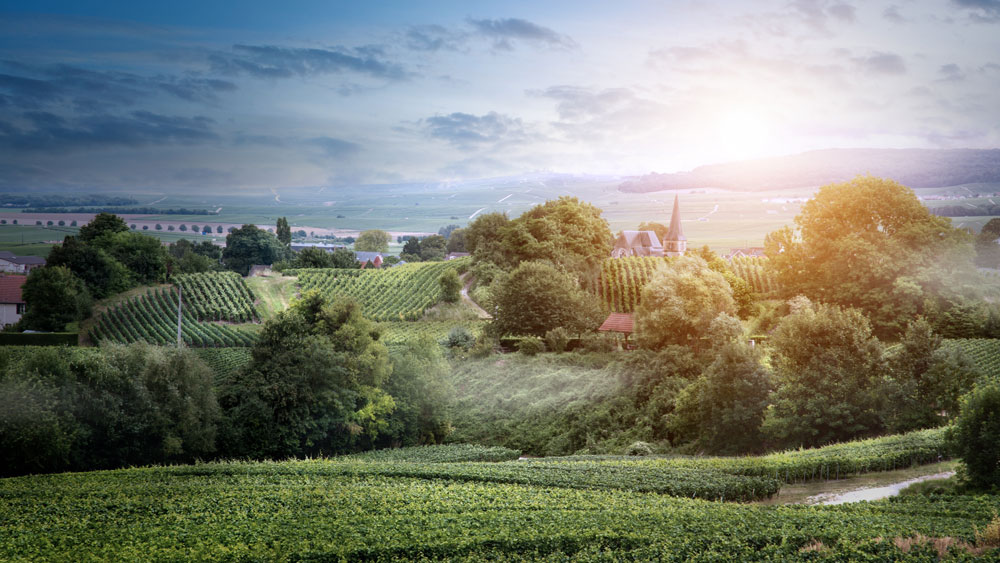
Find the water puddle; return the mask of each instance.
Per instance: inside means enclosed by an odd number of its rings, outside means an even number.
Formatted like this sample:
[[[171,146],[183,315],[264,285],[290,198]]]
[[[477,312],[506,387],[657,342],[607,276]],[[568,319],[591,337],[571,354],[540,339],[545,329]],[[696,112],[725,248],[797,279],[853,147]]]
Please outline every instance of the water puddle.
[[[953,470],[946,472],[923,476],[880,487],[866,488],[840,493],[825,493],[808,497],[805,503],[817,505],[835,505],[853,502],[878,500],[898,495],[901,490],[913,484],[927,480],[946,479],[956,474]]]

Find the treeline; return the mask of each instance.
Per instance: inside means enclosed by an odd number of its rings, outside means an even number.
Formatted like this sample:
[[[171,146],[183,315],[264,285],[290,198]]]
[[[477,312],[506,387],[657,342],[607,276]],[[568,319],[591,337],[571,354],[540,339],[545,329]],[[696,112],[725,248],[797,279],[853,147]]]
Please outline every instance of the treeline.
[[[166,209],[150,207],[130,207],[104,206],[102,207],[78,207],[74,208],[58,207],[38,207],[26,208],[21,211],[25,213],[49,213],[58,214],[81,213],[103,213],[126,214],[161,215],[218,215],[217,211],[204,209],[190,209],[184,208],[172,209]]]
[[[118,206],[135,205],[139,202],[133,198],[96,195],[72,196],[60,195],[14,194],[5,194],[0,194],[0,206],[20,208],[27,207],[47,208],[52,207],[87,206]]]
[[[950,217],[983,216],[993,216],[1000,215],[1000,205],[990,204],[982,204],[978,205],[960,205],[944,206],[929,208],[932,213],[939,216]]]

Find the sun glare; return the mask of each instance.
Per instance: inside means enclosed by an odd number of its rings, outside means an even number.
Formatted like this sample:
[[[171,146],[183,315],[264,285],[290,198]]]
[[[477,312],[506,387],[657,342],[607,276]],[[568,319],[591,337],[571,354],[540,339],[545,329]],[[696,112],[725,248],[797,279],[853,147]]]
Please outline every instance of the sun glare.
[[[740,109],[728,109],[720,113],[717,119],[715,136],[719,153],[718,157],[723,160],[736,159],[746,159],[769,155],[772,151],[773,138],[770,123],[762,112]]]

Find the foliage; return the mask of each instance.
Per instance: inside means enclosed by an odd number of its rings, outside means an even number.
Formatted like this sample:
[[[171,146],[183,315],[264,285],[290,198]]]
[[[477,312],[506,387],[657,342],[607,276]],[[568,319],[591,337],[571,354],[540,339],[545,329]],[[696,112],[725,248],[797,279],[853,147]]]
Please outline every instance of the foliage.
[[[234,455],[257,457],[278,457],[324,453],[342,453],[374,439],[387,427],[386,418],[395,406],[392,398],[381,389],[391,370],[385,346],[378,341],[380,330],[363,316],[358,306],[348,300],[330,304],[317,292],[308,292],[288,309],[267,322],[252,350],[252,363],[239,375],[225,380],[221,385],[220,402],[230,422],[226,445]]]
[[[79,228],[78,238],[81,242],[88,243],[92,242],[100,238],[106,237],[118,233],[127,233],[129,230],[127,225],[123,219],[112,213],[106,213],[102,212],[97,214],[91,221]]]
[[[429,463],[458,462],[489,462],[512,461],[516,460],[521,456],[521,451],[497,446],[484,446],[472,444],[450,444],[448,445],[426,445],[376,450],[349,455],[349,459],[386,463],[410,462]]]
[[[448,348],[458,348],[464,351],[470,349],[475,343],[476,337],[468,330],[461,326],[456,326],[450,330],[444,343]]]
[[[962,460],[964,469],[963,476],[972,487],[983,489],[1000,489],[1000,382],[993,381],[977,386],[968,394],[962,398],[960,412],[948,436],[948,442],[954,453]]]
[[[191,309],[199,321],[225,321],[237,323],[251,322],[260,317],[254,305],[255,297],[241,276],[233,272],[215,272],[211,273],[187,274],[175,276],[174,283],[181,288],[185,306]]]
[[[440,235],[430,235],[419,242],[420,250],[419,255],[421,260],[426,261],[439,261],[444,259],[447,253],[447,241],[445,237]]]
[[[177,293],[171,289],[152,289],[110,307],[99,316],[90,336],[94,342],[132,343],[141,341],[161,345],[169,345],[177,343]],[[182,307],[182,339],[186,346],[201,347],[227,347],[250,346],[255,339],[250,334],[227,325],[199,321],[195,310],[190,307]]]
[[[994,217],[989,220],[981,229],[975,239],[976,259],[977,265],[988,268],[1000,268],[1000,244],[997,244],[997,240],[1000,239],[1000,217]]]
[[[621,258],[606,259],[602,264],[597,290],[605,306],[613,312],[630,313],[634,311],[639,302],[642,290],[654,272],[668,262],[664,258],[652,257],[625,257]]]
[[[104,249],[88,244],[73,236],[66,236],[62,245],[53,247],[47,259],[47,266],[65,266],[83,281],[92,296],[99,299],[127,290],[135,284],[132,275],[124,265],[113,257]]]
[[[673,444],[690,442],[695,449],[721,454],[747,453],[760,450],[763,441],[760,429],[771,390],[770,375],[761,365],[757,356],[745,343],[734,343],[722,345],[716,357],[701,376],[678,394],[674,411],[668,418],[668,424],[674,437]]]
[[[756,256],[740,256],[732,258],[730,262],[730,267],[734,274],[746,281],[753,293],[767,295],[778,291],[778,285],[772,270],[768,265],[768,258]]]
[[[493,322],[498,335],[510,334],[544,336],[547,331],[560,326],[574,333],[593,330],[599,326],[603,317],[596,298],[591,294],[580,289],[572,277],[547,264],[536,262],[524,262],[494,289],[490,304],[494,305]]]
[[[31,270],[22,287],[22,297],[29,306],[19,322],[19,328],[43,331],[63,331],[68,323],[78,321],[89,316],[91,304],[90,295],[82,281],[67,268],[62,266],[47,266]]]
[[[447,414],[452,392],[446,378],[449,368],[436,340],[425,334],[410,341],[400,350],[395,350],[391,357],[392,372],[382,389],[390,395],[395,403],[395,409],[388,418],[388,428],[378,436],[378,443],[395,446],[414,446],[420,444],[441,443],[451,430],[450,420]]]
[[[209,369],[188,351],[137,344],[129,346],[110,346],[99,350],[71,348],[28,348],[17,358],[4,358],[0,379],[0,454],[6,460],[0,471],[5,475],[52,471],[101,469],[143,464],[188,461],[214,453],[218,410]]]
[[[652,449],[648,443],[643,441],[637,441],[629,445],[629,446],[625,451],[625,456],[649,456],[653,454]]]
[[[367,317],[379,321],[402,320],[417,321],[428,308],[442,300],[439,278],[446,270],[454,270],[460,266],[461,259],[445,262],[404,264],[387,269],[360,269],[287,270],[285,275],[297,275],[302,292],[317,290],[329,299],[348,297],[358,302]]]
[[[446,250],[448,253],[461,252],[467,252],[466,243],[466,230],[462,228],[456,228],[447,235],[447,245]]]
[[[275,233],[278,240],[287,247],[291,244],[292,235],[290,227],[286,217],[279,217],[277,220]]]
[[[696,344],[701,337],[705,336],[712,321],[720,313],[734,314],[736,310],[731,288],[722,275],[710,269],[703,259],[692,256],[685,256],[672,261],[669,266],[658,269],[643,289],[640,302],[635,314],[635,331],[641,346],[656,349],[675,344],[680,345]]]
[[[769,267],[775,274],[786,296],[802,294],[818,301],[862,309],[880,334],[897,334],[905,328],[905,323],[925,311],[926,303],[954,296],[975,295],[978,290],[978,276],[971,264],[972,250],[967,233],[951,227],[949,219],[933,215],[908,188],[893,181],[867,176],[860,176],[849,182],[825,186],[805,204],[795,221],[801,233],[801,242],[788,227],[768,235],[765,243]]]
[[[546,349],[544,341],[540,338],[532,336],[528,336],[521,339],[517,344],[517,348],[520,353],[526,356],[534,356],[545,351]]]
[[[244,224],[243,226],[229,233],[226,238],[226,246],[221,257],[227,268],[245,276],[249,273],[250,268],[256,264],[269,265],[285,258],[288,251],[274,235],[251,224]]]
[[[545,342],[547,349],[553,352],[560,353],[565,351],[571,338],[571,334],[563,327],[556,327],[546,332],[545,337]]]
[[[379,252],[387,252],[389,242],[391,238],[387,232],[377,229],[372,230],[367,230],[360,233],[354,244],[354,248],[358,251]]]
[[[943,340],[942,346],[947,349],[953,348],[961,350],[983,374],[985,378],[1000,380],[1000,340],[983,338],[981,339],[959,339]]]
[[[869,321],[860,311],[822,304],[802,307],[781,321],[771,338],[772,354],[771,359],[776,379],[776,390],[765,423],[765,432],[779,444],[790,446],[815,446],[872,434],[882,429],[879,413],[880,384],[885,371],[882,345],[873,335]]]
[[[439,278],[442,297],[442,301],[449,303],[457,303],[461,297],[461,289],[462,285],[457,272],[455,269],[446,269]]]

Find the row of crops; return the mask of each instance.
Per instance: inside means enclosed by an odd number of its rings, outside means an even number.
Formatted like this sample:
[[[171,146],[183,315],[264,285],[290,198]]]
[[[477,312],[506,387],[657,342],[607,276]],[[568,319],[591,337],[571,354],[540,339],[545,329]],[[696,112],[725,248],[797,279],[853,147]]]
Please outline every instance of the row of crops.
[[[169,345],[177,343],[177,314],[178,302],[176,290],[164,288],[150,290],[111,307],[100,316],[90,335],[94,342],[108,341],[122,343],[143,341],[159,345]],[[186,345],[196,347],[236,347],[251,346],[256,338],[250,333],[230,326],[199,321],[189,307],[184,307],[182,317],[182,339]]]
[[[950,347],[958,347],[979,367],[986,376],[991,378],[1000,379],[1000,339],[950,339],[944,340],[943,345]]]
[[[602,266],[598,288],[599,296],[603,302],[611,311],[623,313],[632,313],[639,302],[641,290],[645,286],[653,272],[666,263],[664,258],[654,257],[625,257],[605,260]]]
[[[387,475],[395,463],[316,461],[209,464],[0,479],[0,521],[15,523],[0,536],[0,560],[19,561],[48,560],[301,560],[320,561],[403,560],[563,560],[766,561],[811,560],[868,561],[938,561],[935,546],[899,540],[916,537],[950,538],[951,554],[996,558],[979,534],[992,521],[1000,498],[996,496],[932,498],[904,497],[883,502],[821,507],[763,506],[712,502],[625,490],[620,486],[585,488]],[[503,464],[521,472],[520,482],[530,480],[541,464],[511,462]]]
[[[730,262],[729,265],[734,274],[742,278],[750,285],[753,292],[764,295],[776,292],[779,288],[778,284],[773,275],[767,267],[767,257],[741,256],[733,258]]]
[[[309,269],[289,270],[284,274],[297,276],[301,293],[316,290],[329,299],[348,297],[359,303],[366,316],[377,321],[415,321],[420,319],[426,310],[441,300],[440,277],[447,269],[459,269],[467,260],[461,259],[443,262],[409,263],[386,269]]]
[[[478,337],[486,326],[486,321],[423,321],[418,323],[402,321],[388,321],[380,323],[383,330],[381,341],[388,346],[397,346],[412,342],[425,335],[437,342],[444,342],[453,329],[460,328],[464,329],[473,336]]]
[[[225,321],[239,323],[248,323],[260,318],[254,306],[255,297],[241,276],[234,272],[208,272],[204,273],[184,274],[174,276],[174,284],[181,288],[185,306],[201,321]]]
[[[236,374],[251,362],[251,352],[249,347],[232,347],[230,348],[200,348],[195,351],[200,359],[206,363],[213,373],[216,381],[222,381]]]

